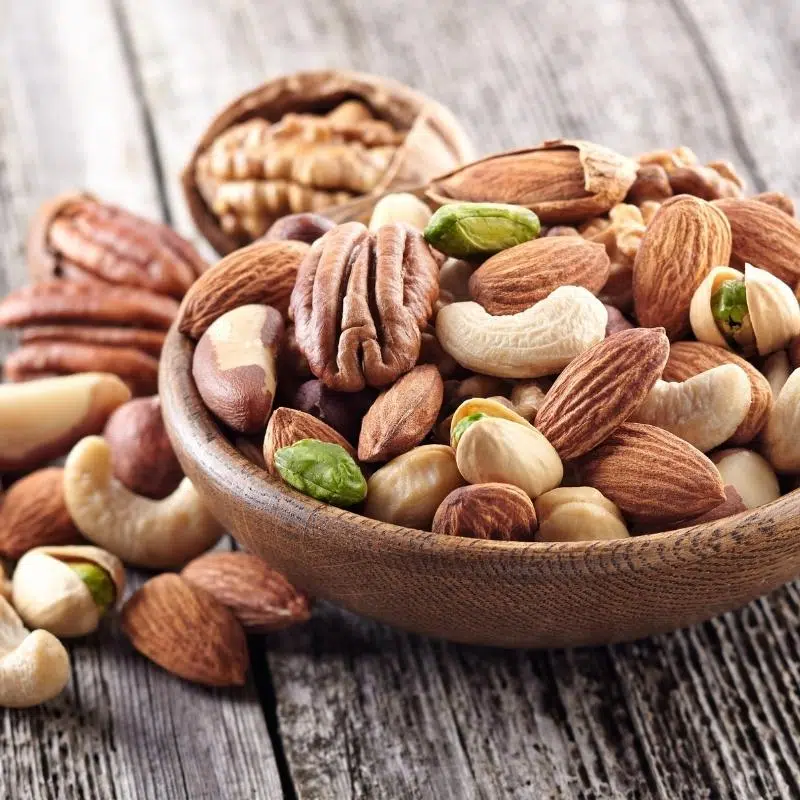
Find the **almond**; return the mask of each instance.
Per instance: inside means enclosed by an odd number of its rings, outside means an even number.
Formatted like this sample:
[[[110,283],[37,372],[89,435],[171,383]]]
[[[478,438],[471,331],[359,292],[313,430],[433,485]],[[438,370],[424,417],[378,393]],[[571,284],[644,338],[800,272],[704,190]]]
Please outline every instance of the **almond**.
[[[294,588],[283,575],[270,567],[262,559],[245,552],[212,552],[199,557],[184,567],[180,574],[185,581],[205,591],[225,606],[230,609],[247,631],[261,633],[281,630],[296,624],[307,621],[310,617],[310,601],[306,594]]]
[[[750,198],[777,208],[792,217],[795,217],[795,205],[793,199],[789,196],[781,192],[763,192]]]
[[[582,286],[596,295],[605,284],[609,276],[610,261],[604,246],[576,237],[551,237],[530,241],[502,251],[489,259],[473,273],[469,281],[470,296],[492,315],[516,314],[538,302],[562,285]]]
[[[537,147],[518,150],[492,155],[466,165],[432,181],[427,192],[429,198],[440,204],[457,201],[497,202],[521,205],[533,210],[544,224],[579,221],[606,213],[611,207],[622,201],[636,178],[637,163],[613,151],[587,141],[556,139],[546,141]]]
[[[649,425],[637,423],[623,423],[598,447],[581,460],[579,468],[583,481],[601,492],[619,507],[622,512],[635,520],[668,522],[704,514],[725,500],[724,486],[720,475],[713,463],[694,447],[671,433]]]
[[[444,388],[441,376],[435,365],[422,365],[415,368],[398,380],[392,387],[381,393],[363,419],[358,444],[358,457],[360,461],[371,462],[384,461],[408,451],[421,442],[434,425],[442,405]]]
[[[634,328],[613,334],[572,360],[551,387],[536,415],[536,426],[565,460],[577,458],[592,450],[634,413],[660,377],[669,353],[669,343],[662,329]]]
[[[434,516],[432,530],[437,533],[475,538],[508,541],[527,541],[532,539],[538,525],[533,502],[523,490],[513,485],[500,483],[487,483],[461,487],[451,492],[440,505]]]
[[[728,440],[730,444],[742,445],[751,442],[764,426],[774,403],[772,392],[766,377],[749,362],[732,352],[716,346],[700,342],[683,341],[673,343],[670,348],[669,356],[661,378],[666,381],[682,382],[696,375],[724,364],[734,364],[742,368],[750,379],[751,389],[751,403],[746,416],[732,437]]]
[[[204,590],[193,586],[175,574],[165,573],[150,579],[128,599],[121,612],[121,628],[136,650],[168,671],[187,680],[210,686],[238,686],[244,684],[248,661],[248,654],[244,631],[233,613]]]
[[[16,561],[27,551],[39,546],[73,544],[83,540],[71,519],[64,500],[63,468],[45,468],[32,473],[13,484],[5,495],[0,506],[0,556]]]
[[[288,311],[289,299],[295,282],[298,266],[310,248],[303,241],[281,241],[258,242],[228,255],[207,271],[194,283],[185,296],[179,312],[178,327],[181,332],[196,340],[200,338],[212,322],[228,311],[244,305],[257,304],[274,306],[285,317]]]
[[[297,410],[285,407],[280,407],[274,411],[267,426],[263,448],[264,458],[268,472],[274,476],[278,474],[274,467],[274,455],[277,450],[291,445],[303,439],[311,439],[340,445],[355,459],[356,453],[353,447],[336,431],[328,425],[310,414]]]
[[[663,203],[648,227],[635,258],[633,276],[633,286],[635,313],[640,325],[644,327],[664,327],[670,340],[678,339],[689,330],[689,312],[692,296],[712,267],[728,263],[731,250],[731,231],[727,219],[717,206],[690,195],[678,195]]]
[[[772,273],[793,288],[797,285],[800,274],[800,222],[775,205],[753,199],[722,199],[713,203],[728,217],[732,234],[732,250],[730,265],[741,270],[748,263]]]

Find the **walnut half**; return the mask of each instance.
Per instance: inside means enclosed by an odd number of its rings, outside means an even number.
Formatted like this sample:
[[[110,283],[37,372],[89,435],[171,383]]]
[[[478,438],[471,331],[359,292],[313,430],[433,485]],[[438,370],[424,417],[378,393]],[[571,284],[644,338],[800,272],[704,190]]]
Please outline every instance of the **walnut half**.
[[[371,233],[362,223],[350,222],[336,227],[316,242],[300,266],[290,305],[298,345],[306,357],[315,376],[333,390],[355,392],[367,386],[382,388],[413,368],[418,358],[421,344],[421,329],[431,317],[438,295],[438,266],[428,245],[417,231],[400,224],[388,224]]]

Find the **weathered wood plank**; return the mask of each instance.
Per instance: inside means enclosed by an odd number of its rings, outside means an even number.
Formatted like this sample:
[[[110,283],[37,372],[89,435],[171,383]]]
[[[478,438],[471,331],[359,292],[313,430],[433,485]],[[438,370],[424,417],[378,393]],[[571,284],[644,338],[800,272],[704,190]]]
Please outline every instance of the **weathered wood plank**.
[[[252,684],[242,691],[210,691],[183,683],[136,655],[112,623],[95,636],[70,646],[74,680],[59,699],[31,711],[0,711],[0,796],[12,798],[202,798],[282,797],[280,783],[260,703]],[[42,200],[55,192],[85,186],[102,196],[154,217],[160,214],[159,188],[146,138],[141,110],[131,77],[135,65],[126,61],[111,6],[104,0],[77,0],[68,4],[52,0],[25,0],[12,6],[12,37],[3,36],[0,75],[0,294],[25,282],[23,250],[28,217]]]

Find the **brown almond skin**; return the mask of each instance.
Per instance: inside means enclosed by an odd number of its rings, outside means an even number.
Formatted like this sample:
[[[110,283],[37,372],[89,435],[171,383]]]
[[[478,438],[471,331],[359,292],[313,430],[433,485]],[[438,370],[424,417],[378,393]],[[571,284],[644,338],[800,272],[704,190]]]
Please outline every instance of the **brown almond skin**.
[[[187,564],[180,574],[187,582],[204,590],[232,611],[247,632],[266,633],[285,629],[308,620],[311,614],[309,598],[306,594],[294,588],[283,575],[270,567],[262,559],[245,552],[214,552],[203,555]]]
[[[613,334],[575,358],[558,377],[546,396],[536,415],[536,428],[551,442],[563,460],[575,459],[592,450],[633,414],[661,375],[669,354],[669,342],[663,330],[658,328],[635,328]]]
[[[0,502],[0,556],[13,560],[19,559],[24,553],[33,548],[47,545],[52,546],[80,543],[83,538],[72,521],[64,501],[63,482],[63,468],[52,467],[36,471],[14,483]]]
[[[471,275],[469,282],[469,295],[492,315],[506,315],[519,313],[546,297],[559,286],[566,285],[582,286],[597,295],[609,278],[610,260],[604,246],[578,237],[555,236],[533,240],[502,251],[490,258]]]
[[[284,336],[283,316],[274,307],[259,305],[247,305],[231,310],[213,322],[201,337],[194,352],[192,370],[195,383],[205,405],[222,422],[239,433],[251,434],[264,430],[271,411],[277,386],[276,365],[277,354]]]
[[[198,279],[188,291],[180,308],[178,327],[181,332],[197,340],[215,320],[228,311],[243,305],[256,304],[269,305],[277,309],[285,318],[299,265],[310,248],[305,242],[291,241],[260,241],[232,253],[221,260]]]
[[[274,467],[274,455],[277,450],[291,445],[303,439],[315,439],[321,441],[340,445],[355,459],[356,453],[351,444],[335,430],[317,418],[307,413],[295,409],[280,407],[274,411],[267,426],[264,442],[263,451],[267,471],[274,476],[279,475]]]
[[[435,533],[499,541],[531,541],[538,527],[534,504],[524,491],[515,486],[501,483],[488,483],[466,486],[456,489],[448,495],[438,508],[434,517],[432,529]]]
[[[636,180],[630,188],[624,202],[639,206],[644,202],[651,201],[662,202],[672,196],[673,192],[667,172],[661,165],[655,164],[640,165],[637,171]]]
[[[112,463],[115,477],[134,493],[157,500],[165,498],[177,488],[183,477],[183,472],[172,447],[164,425],[159,396],[133,399],[115,410],[106,424],[103,435],[112,451]]]
[[[738,445],[744,445],[753,440],[765,425],[774,403],[774,399],[769,383],[764,375],[749,362],[732,352],[710,344],[691,341],[684,341],[671,344],[669,357],[662,376],[663,380],[681,382],[710,369],[725,364],[735,364],[745,371],[751,383],[751,404],[748,413],[728,443]]]
[[[726,217],[717,206],[690,195],[677,195],[663,203],[648,227],[634,261],[633,280],[634,307],[637,319],[642,327],[664,327],[670,340],[679,339],[689,331],[689,309],[693,294],[711,268],[728,262],[731,254],[731,230]]]
[[[187,680],[209,686],[244,686],[248,660],[248,655],[245,635],[241,625],[231,611],[205,591],[190,584],[176,574],[164,573],[149,580],[128,599],[121,612],[122,630],[138,651],[168,671]]]
[[[713,204],[723,211],[729,220],[732,233],[732,249],[730,265],[739,269],[748,263],[772,273],[794,289],[800,278],[800,222],[776,206],[754,199],[721,199]]]
[[[708,511],[698,516],[668,523],[640,523],[635,526],[633,533],[637,535],[659,532],[697,525],[726,518],[748,510],[735,487],[731,485],[724,485],[725,500]]]
[[[726,500],[721,476],[712,462],[693,446],[664,430],[645,424],[625,422],[599,446],[578,462],[578,468],[584,483],[597,489],[616,504],[624,514],[635,520],[650,522],[668,522],[704,514]]]
[[[438,369],[433,365],[422,365],[414,368],[381,394],[364,417],[358,442],[358,460],[366,462],[386,461],[411,449],[422,441],[436,422],[443,401],[444,385]]]
[[[789,196],[781,192],[763,192],[752,197],[751,199],[759,201],[780,209],[791,217],[795,217],[795,204],[793,199]]]

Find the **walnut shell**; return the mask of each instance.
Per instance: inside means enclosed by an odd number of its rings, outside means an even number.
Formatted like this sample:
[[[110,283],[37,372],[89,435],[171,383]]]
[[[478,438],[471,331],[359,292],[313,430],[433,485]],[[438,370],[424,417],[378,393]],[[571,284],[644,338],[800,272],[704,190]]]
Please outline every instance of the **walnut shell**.
[[[438,174],[451,170],[473,157],[473,148],[462,127],[448,109],[405,85],[386,78],[348,71],[324,70],[298,73],[273,79],[235,99],[214,118],[194,149],[182,175],[183,190],[192,216],[198,228],[218,252],[224,255],[249,243],[250,238],[228,234],[202,196],[197,179],[198,161],[220,135],[236,125],[259,118],[275,123],[290,113],[326,113],[347,100],[356,99],[364,103],[378,119],[384,120],[406,135],[374,189],[377,193],[396,186],[421,184]]]

